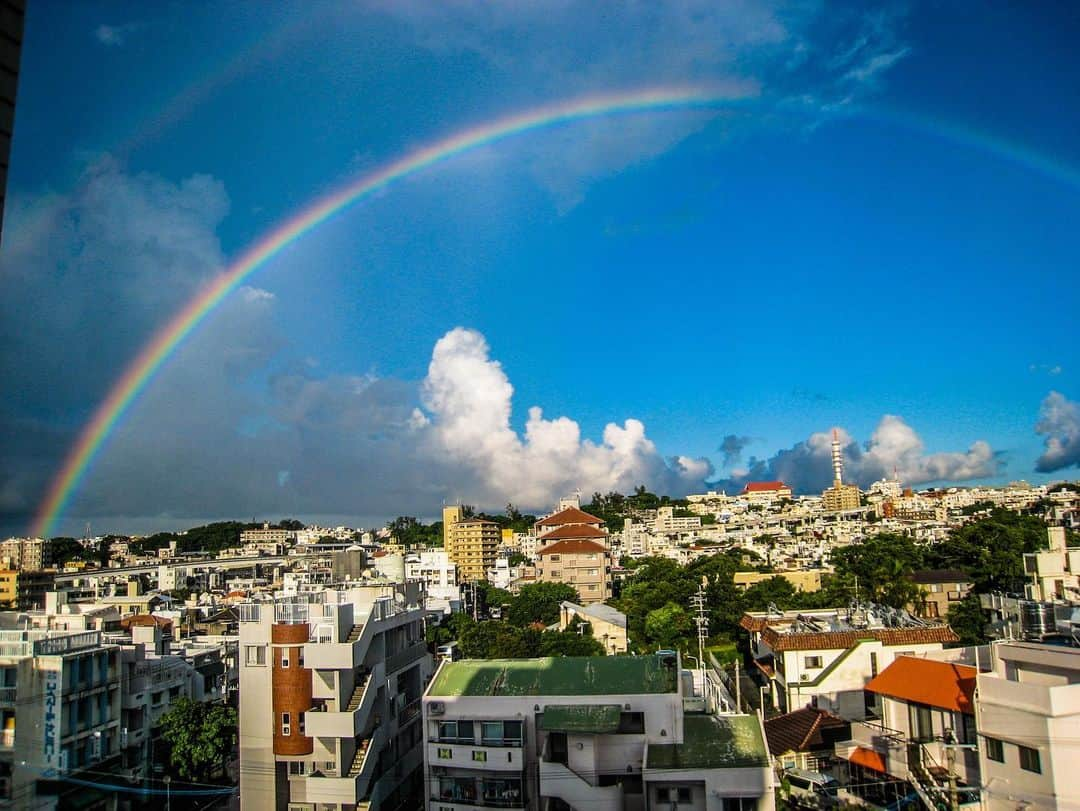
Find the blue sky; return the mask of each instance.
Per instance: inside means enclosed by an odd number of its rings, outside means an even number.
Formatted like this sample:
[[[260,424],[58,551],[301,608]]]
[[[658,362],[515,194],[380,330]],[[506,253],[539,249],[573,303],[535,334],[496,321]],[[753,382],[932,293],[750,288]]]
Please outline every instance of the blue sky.
[[[400,513],[434,515],[443,499],[544,508],[565,489],[628,488],[639,481],[674,493],[774,474],[812,491],[828,473],[821,432],[842,428],[851,476],[862,485],[894,467],[912,484],[1072,478],[1080,453],[1075,326],[1080,193],[1078,11],[1066,4],[969,12],[925,4],[826,7],[811,3],[687,2],[631,6],[561,1],[549,3],[158,4],[35,2],[27,20],[3,247],[4,373],[15,392],[0,412],[6,443],[0,512],[13,532],[33,510],[79,427],[151,332],[246,245],[319,196],[421,144],[498,116],[564,99],[652,86],[724,86],[744,102],[731,111],[658,112],[581,122],[518,136],[437,166],[348,211],[295,244],[220,308],[162,371],[100,455],[70,505],[68,521],[139,530],[225,516],[293,514],[373,523]],[[719,452],[724,436],[742,437],[737,456]],[[527,436],[530,406],[544,409]]]

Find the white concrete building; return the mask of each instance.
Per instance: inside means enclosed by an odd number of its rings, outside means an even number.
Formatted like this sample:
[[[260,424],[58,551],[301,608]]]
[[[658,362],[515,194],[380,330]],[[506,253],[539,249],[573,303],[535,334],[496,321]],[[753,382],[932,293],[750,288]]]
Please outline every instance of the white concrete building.
[[[834,713],[846,719],[862,719],[865,715],[864,691],[868,682],[902,654],[920,654],[942,650],[943,643],[959,641],[957,636],[944,622],[915,618],[906,612],[873,605],[862,605],[857,609],[831,609],[810,611],[746,612],[739,624],[750,633],[752,651],[756,665],[768,688],[773,705],[785,713],[810,704]]]
[[[0,800],[12,808],[42,810],[64,807],[74,795],[87,791],[75,784],[47,779],[57,773],[75,778],[87,770],[110,771],[117,763],[121,749],[121,712],[119,646],[104,643],[100,631],[77,631],[9,630],[0,632],[0,792]]]
[[[348,585],[240,605],[240,755],[242,808],[260,811],[355,811],[416,807],[421,773],[420,698],[432,666],[423,638],[423,583],[415,581],[402,584]]]
[[[642,811],[660,808],[773,811],[774,802],[768,754],[759,717],[685,712],[683,684],[676,655],[672,655],[507,660],[471,660],[442,663],[424,697],[426,808],[430,811],[464,811],[487,806],[523,809],[578,809],[582,811]]]
[[[1009,811],[1021,807],[1033,811],[1080,808],[1080,756],[1077,745],[1080,728],[1080,648],[1017,642],[1002,642],[993,646],[993,672],[979,674],[977,678],[977,723],[980,740],[979,757],[983,783],[983,807],[989,811]]]

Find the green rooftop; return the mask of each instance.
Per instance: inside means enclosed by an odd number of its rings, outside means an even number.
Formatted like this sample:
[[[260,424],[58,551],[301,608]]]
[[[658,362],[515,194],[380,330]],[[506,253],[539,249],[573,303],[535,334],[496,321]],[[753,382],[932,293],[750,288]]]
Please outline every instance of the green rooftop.
[[[647,769],[698,769],[756,767],[768,767],[769,759],[758,721],[755,716],[735,716],[685,715],[684,720],[684,744],[648,744],[646,765]]]
[[[677,692],[676,671],[663,663],[659,656],[631,656],[565,657],[526,659],[466,660],[443,664],[427,692],[431,696],[586,696],[671,693]]]

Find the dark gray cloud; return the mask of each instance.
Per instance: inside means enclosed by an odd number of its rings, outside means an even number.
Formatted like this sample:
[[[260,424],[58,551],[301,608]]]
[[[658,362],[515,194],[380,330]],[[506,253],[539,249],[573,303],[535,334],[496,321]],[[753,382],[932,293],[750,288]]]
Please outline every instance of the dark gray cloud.
[[[730,434],[724,437],[718,449],[722,456],[722,464],[726,469],[741,460],[743,450],[753,441],[753,437]]]
[[[1036,461],[1036,470],[1043,472],[1051,472],[1080,465],[1080,405],[1056,391],[1051,391],[1041,404],[1039,419],[1035,427],[1036,433],[1044,437],[1044,451]]]

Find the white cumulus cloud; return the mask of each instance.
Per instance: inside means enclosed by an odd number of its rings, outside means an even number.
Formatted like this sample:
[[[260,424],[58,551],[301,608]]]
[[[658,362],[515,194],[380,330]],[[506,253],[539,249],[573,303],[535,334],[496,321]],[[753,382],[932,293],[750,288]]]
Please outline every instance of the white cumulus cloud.
[[[1045,437],[1043,454],[1036,460],[1036,469],[1041,472],[1050,472],[1073,466],[1080,465],[1080,404],[1067,398],[1059,392],[1051,391],[1041,404],[1039,419],[1035,427],[1036,433]]]

